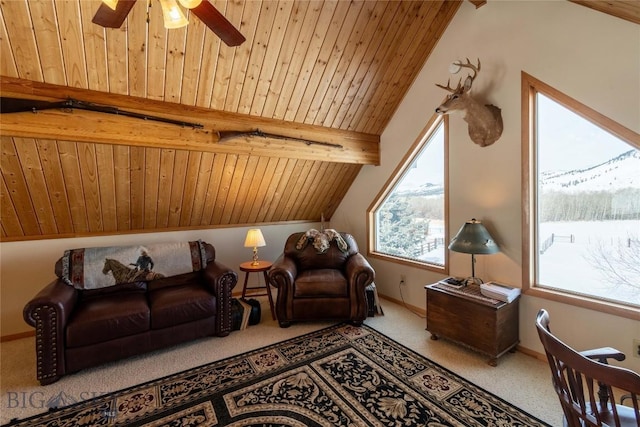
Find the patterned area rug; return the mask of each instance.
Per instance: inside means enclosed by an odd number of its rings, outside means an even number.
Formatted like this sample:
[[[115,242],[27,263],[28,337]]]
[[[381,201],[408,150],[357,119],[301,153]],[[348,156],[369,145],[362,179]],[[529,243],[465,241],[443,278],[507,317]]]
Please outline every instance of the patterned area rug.
[[[91,426],[114,425],[149,426],[358,426],[419,426],[423,427],[468,426],[531,427],[548,425],[365,325],[359,328],[344,324],[331,327],[263,348],[97,398],[9,424],[19,426]]]

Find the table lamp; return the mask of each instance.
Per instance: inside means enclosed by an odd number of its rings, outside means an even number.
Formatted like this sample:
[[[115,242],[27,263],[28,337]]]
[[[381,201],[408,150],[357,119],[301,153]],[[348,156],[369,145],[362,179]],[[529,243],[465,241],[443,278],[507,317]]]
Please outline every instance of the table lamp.
[[[456,235],[452,240],[448,247],[452,251],[471,254],[472,258],[471,270],[472,276],[466,279],[465,284],[470,282],[477,283],[483,283],[482,279],[475,277],[475,254],[493,254],[499,252],[499,248],[487,230],[481,222],[473,218],[461,227]]]
[[[260,229],[249,229],[247,233],[246,238],[244,243],[244,247],[253,247],[253,258],[252,265],[258,265],[258,252],[257,248],[266,246],[266,243]]]

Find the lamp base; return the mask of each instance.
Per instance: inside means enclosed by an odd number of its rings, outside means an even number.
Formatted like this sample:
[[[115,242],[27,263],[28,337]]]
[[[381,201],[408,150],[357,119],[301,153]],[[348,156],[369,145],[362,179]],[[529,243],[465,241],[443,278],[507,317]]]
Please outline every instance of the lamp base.
[[[257,247],[254,247],[253,250],[253,254],[251,266],[255,266],[259,265],[258,258],[258,252]]]
[[[465,280],[465,286],[471,284],[475,284],[479,285],[483,283],[484,283],[483,280],[477,277],[471,276],[473,277],[467,277]]]

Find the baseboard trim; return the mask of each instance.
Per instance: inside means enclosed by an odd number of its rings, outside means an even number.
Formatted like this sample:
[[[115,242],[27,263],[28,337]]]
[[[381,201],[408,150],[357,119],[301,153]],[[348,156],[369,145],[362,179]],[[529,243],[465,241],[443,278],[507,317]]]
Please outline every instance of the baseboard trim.
[[[382,294],[379,294],[379,298],[387,300],[402,306],[404,306],[412,311],[417,314],[418,314],[423,317],[426,317],[426,310],[422,308],[408,304],[401,300],[396,299]]]
[[[518,345],[516,348],[516,350],[521,352],[526,355],[533,357],[546,363],[548,363],[548,361],[545,354],[543,354],[525,347]]]
[[[0,336],[0,342],[4,342],[16,340],[35,336],[35,330],[33,331],[28,331],[16,334],[15,334]]]

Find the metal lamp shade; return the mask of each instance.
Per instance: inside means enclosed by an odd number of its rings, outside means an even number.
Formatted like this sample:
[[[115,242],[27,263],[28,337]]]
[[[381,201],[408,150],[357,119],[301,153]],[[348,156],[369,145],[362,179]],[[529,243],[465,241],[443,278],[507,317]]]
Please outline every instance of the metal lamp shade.
[[[451,242],[448,247],[452,251],[471,254],[471,267],[472,275],[465,281],[465,285],[468,283],[482,283],[483,281],[475,276],[475,254],[492,254],[499,252],[499,248],[485,227],[478,221],[474,218],[463,225]]]
[[[487,230],[482,223],[474,218],[470,221],[468,221],[461,227],[456,235],[452,240],[448,247],[452,251],[471,254],[493,254],[499,252],[499,248]]]

